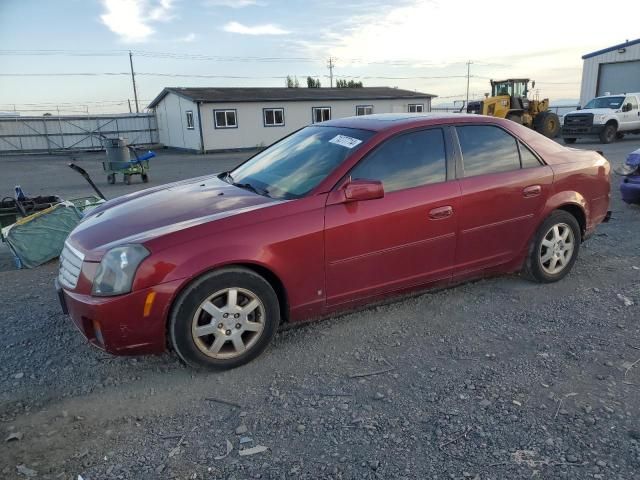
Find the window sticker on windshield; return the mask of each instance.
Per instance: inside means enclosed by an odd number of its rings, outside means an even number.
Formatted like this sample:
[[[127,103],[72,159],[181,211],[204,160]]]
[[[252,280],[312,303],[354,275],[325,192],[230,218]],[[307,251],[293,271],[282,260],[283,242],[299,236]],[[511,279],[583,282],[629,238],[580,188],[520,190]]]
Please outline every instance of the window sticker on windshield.
[[[329,142],[351,149],[360,144],[362,140],[344,135],[339,134],[332,138]]]

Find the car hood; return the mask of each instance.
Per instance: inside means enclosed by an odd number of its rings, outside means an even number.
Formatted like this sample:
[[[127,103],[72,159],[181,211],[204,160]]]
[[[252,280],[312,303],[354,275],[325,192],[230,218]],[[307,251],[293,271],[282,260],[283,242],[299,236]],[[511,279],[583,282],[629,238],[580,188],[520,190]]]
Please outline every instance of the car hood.
[[[565,114],[565,116],[575,114],[591,114],[598,115],[607,114],[611,114],[616,112],[616,110],[607,108],[598,108],[596,109],[587,109],[575,110]]]
[[[73,230],[68,241],[76,248],[87,254],[87,260],[97,260],[109,249],[117,245],[129,243],[141,243],[180,230],[259,208],[279,203],[278,201],[229,184],[221,180],[215,175],[188,180],[145,190],[111,200],[93,211]]]

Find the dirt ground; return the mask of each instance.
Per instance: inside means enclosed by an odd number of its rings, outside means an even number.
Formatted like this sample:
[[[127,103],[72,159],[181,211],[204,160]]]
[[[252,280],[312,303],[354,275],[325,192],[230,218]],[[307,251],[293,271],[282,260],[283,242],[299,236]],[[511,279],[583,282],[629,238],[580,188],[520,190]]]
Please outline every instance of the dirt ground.
[[[573,272],[558,284],[538,285],[516,276],[493,278],[421,295],[278,333],[273,346],[257,361],[233,371],[206,374],[184,367],[173,354],[132,358],[112,357],[88,346],[60,310],[52,284],[57,271],[54,263],[32,270],[13,270],[5,254],[0,280],[0,478],[97,479],[403,479],[638,479],[640,464],[640,208],[622,204],[618,192],[619,176],[612,176],[612,220],[583,245]],[[88,189],[81,177],[65,167],[66,157],[0,157],[0,192],[10,192],[18,182],[30,194],[87,195]],[[241,160],[244,155],[202,156],[161,152],[151,171],[152,185],[226,169]],[[640,137],[630,137],[611,145],[578,143],[576,147],[603,150],[613,165],[620,165],[627,153],[640,147]],[[142,184],[109,186],[99,171],[99,155],[82,155],[76,162],[89,169],[109,197],[142,188]]]

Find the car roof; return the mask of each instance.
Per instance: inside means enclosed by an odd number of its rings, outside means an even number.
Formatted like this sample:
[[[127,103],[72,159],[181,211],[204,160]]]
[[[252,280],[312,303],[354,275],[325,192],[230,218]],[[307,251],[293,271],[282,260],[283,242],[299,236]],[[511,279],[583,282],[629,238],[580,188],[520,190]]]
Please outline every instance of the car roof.
[[[333,120],[326,121],[315,125],[338,127],[364,129],[379,132],[390,130],[401,130],[423,126],[431,126],[456,123],[502,123],[504,120],[493,117],[488,117],[475,114],[430,112],[428,113],[389,113],[347,117]]]

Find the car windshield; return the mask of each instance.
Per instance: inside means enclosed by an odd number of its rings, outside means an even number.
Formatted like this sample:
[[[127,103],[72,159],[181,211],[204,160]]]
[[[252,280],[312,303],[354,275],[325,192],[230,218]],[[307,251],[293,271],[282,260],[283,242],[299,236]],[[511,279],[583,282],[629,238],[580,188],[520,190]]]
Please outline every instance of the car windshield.
[[[609,96],[607,97],[603,97],[595,98],[588,102],[584,108],[587,109],[608,108],[611,109],[619,109],[624,101],[624,96]]]
[[[274,198],[287,199],[300,198],[312,190],[351,154],[360,148],[375,132],[341,127],[319,126],[310,126],[300,130],[276,143],[227,174],[220,176],[224,180],[233,184]]]

